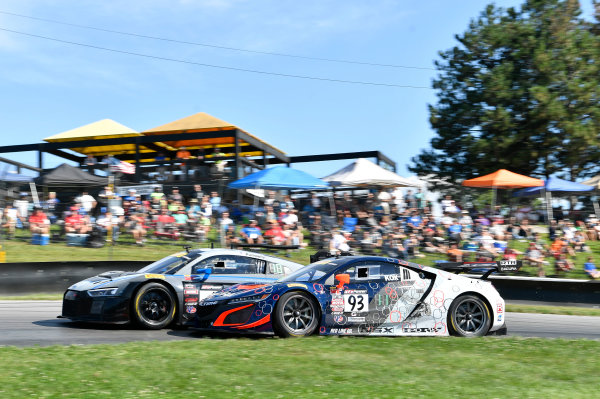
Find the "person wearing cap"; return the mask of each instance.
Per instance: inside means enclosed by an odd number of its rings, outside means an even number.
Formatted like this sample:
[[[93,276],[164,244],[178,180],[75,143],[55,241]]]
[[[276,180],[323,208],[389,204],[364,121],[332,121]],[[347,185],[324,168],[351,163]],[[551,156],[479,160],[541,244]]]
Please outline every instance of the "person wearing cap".
[[[240,234],[246,243],[253,244],[257,243],[259,244],[263,243],[263,238],[261,229],[258,226],[256,220],[250,220],[249,224],[240,230]]]

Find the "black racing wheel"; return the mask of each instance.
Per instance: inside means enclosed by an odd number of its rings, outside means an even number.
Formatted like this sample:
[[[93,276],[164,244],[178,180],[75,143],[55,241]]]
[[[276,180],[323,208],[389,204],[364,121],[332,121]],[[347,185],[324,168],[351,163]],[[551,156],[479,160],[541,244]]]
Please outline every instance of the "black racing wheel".
[[[161,329],[167,326],[174,320],[176,312],[176,301],[174,296],[168,288],[162,284],[158,283],[149,283],[142,286],[134,297],[133,306],[133,315],[132,319],[140,326],[147,329]]]
[[[294,291],[283,294],[278,301],[274,309],[272,322],[274,332],[281,337],[288,337],[307,336],[313,334],[319,326],[319,311],[315,302],[308,294],[302,292]]]
[[[449,330],[452,335],[464,337],[477,337],[486,335],[491,327],[491,318],[489,308],[483,300],[476,296],[472,295],[462,295],[454,300],[451,305],[448,317]]]

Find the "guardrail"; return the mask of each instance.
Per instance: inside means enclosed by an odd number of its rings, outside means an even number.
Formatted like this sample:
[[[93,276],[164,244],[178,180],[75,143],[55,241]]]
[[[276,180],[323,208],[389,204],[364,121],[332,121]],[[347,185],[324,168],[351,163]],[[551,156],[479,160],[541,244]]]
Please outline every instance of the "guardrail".
[[[42,293],[59,293],[64,291],[71,285],[86,278],[111,270],[132,271],[139,270],[153,261],[90,261],[88,262],[40,262],[18,263],[6,263],[0,264],[0,295],[8,295]]]
[[[8,263],[0,264],[0,295],[7,295],[62,292],[71,285],[86,278],[111,270],[133,271],[138,270],[153,261],[90,261],[88,262],[50,262]],[[488,278],[506,300],[522,300],[544,302],[600,304],[600,281],[548,278],[539,278],[504,276],[492,276]]]
[[[570,279],[548,278],[505,276],[492,276],[488,278],[505,300],[521,300],[543,302],[571,303],[600,304],[600,281]]]

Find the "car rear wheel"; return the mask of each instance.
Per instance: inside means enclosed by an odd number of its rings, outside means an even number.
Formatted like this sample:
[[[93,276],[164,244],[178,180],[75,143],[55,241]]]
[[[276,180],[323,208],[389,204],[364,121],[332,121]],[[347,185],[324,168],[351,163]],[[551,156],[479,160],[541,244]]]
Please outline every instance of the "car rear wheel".
[[[454,300],[450,308],[449,317],[450,334],[463,337],[477,337],[486,335],[490,329],[491,323],[491,318],[489,309],[485,302],[477,296],[469,295],[463,295]]]
[[[317,329],[319,322],[319,312],[314,300],[305,293],[304,292],[289,292],[281,296],[276,305],[273,317],[273,329],[275,333],[281,337],[307,336],[313,334]]]
[[[136,323],[143,328],[150,329],[162,329],[171,323],[174,319],[176,311],[176,302],[174,296],[167,287],[159,283],[150,283],[141,287],[135,296],[133,304],[133,318]]]

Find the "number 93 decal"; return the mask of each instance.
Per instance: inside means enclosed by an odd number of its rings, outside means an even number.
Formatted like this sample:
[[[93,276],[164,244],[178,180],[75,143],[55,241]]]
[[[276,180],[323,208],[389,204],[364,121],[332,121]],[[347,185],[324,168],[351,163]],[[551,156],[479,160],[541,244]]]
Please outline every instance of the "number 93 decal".
[[[368,312],[368,307],[369,301],[368,294],[363,294],[354,293],[350,294],[344,294],[344,312]]]

